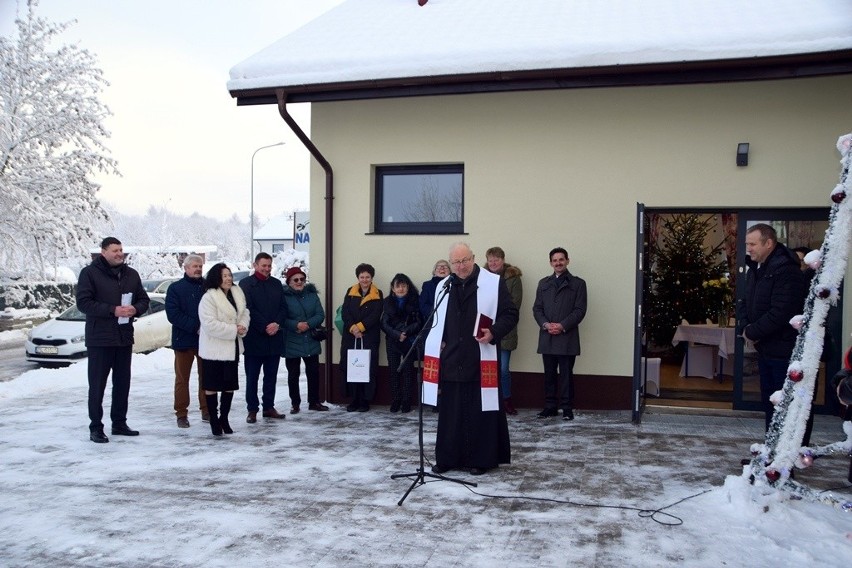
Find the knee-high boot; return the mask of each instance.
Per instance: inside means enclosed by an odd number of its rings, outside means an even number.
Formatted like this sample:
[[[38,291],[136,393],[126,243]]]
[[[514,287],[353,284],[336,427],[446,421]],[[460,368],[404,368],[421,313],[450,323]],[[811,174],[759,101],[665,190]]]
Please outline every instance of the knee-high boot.
[[[234,392],[222,392],[221,399],[219,420],[222,431],[226,434],[233,434],[233,430],[229,423],[228,419]]]
[[[206,398],[212,433],[216,436],[221,436],[223,432],[218,416],[217,410],[218,406],[218,398],[216,393],[212,394],[206,394]]]

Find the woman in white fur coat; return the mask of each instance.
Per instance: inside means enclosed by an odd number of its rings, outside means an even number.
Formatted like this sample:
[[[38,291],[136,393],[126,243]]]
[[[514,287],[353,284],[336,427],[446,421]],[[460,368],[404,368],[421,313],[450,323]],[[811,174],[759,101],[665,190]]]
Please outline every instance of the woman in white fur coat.
[[[205,292],[199,304],[200,331],[199,340],[199,356],[202,360],[203,374],[203,382],[209,413],[212,433],[217,436],[234,433],[227,419],[235,391],[239,389],[238,378],[239,355],[243,352],[242,337],[246,334],[249,323],[249,315],[244,294],[240,287],[234,285],[232,273],[223,262],[213,266],[208,272],[204,282]],[[221,406],[217,415],[217,392],[222,392]]]

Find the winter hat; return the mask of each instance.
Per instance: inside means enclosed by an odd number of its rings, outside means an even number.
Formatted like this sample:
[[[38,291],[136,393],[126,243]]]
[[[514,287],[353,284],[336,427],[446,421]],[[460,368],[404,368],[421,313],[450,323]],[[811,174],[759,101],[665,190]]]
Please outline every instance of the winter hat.
[[[306,279],[306,275],[299,266],[293,266],[287,270],[285,277],[285,281],[289,286],[290,278],[298,274],[302,274]]]

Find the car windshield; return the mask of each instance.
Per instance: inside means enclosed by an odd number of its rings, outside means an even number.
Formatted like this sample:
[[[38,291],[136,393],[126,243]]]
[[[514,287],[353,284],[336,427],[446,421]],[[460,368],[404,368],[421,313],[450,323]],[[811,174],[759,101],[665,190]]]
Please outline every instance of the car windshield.
[[[66,321],[85,321],[85,314],[78,310],[76,306],[72,306],[60,314],[56,319]],[[148,311],[147,311],[139,317],[143,317],[165,310],[165,305],[164,300],[157,298],[151,298]]]
[[[56,319],[66,321],[85,321],[85,314],[78,310],[76,306],[73,306],[68,309],[59,315]]]

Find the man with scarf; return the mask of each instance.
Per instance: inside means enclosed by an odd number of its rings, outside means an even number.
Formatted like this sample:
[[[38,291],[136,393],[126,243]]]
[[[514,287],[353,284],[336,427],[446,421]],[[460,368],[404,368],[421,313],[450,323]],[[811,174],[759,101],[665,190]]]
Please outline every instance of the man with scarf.
[[[516,326],[519,315],[504,282],[499,276],[479,269],[469,246],[463,242],[451,246],[449,257],[453,273],[438,284],[435,303],[438,307],[426,343],[423,378],[423,402],[435,405],[440,384],[441,397],[436,440],[436,461],[432,471],[439,474],[454,469],[468,469],[472,475],[480,475],[502,463],[510,463],[510,444],[506,416],[500,405],[497,348],[502,338]]]

